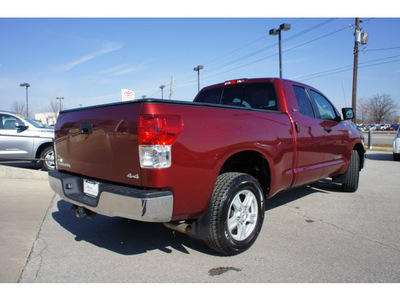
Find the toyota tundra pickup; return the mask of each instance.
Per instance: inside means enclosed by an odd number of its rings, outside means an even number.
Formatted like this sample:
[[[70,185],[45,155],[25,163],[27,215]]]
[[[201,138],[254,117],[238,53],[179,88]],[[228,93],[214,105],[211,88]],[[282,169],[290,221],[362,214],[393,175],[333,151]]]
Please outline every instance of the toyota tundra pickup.
[[[262,227],[265,211],[265,201],[279,192],[327,178],[341,184],[345,192],[356,192],[359,182],[359,172],[364,167],[365,149],[359,132],[343,120],[356,118],[351,108],[342,108],[343,118],[329,100],[319,90],[304,84],[279,78],[258,78],[233,80],[203,88],[192,102],[146,99],[68,110],[60,112],[55,129],[56,170],[49,172],[49,181],[52,188],[61,198],[71,203],[78,217],[92,216],[96,214],[119,217],[148,222],[162,222],[168,227],[204,240],[210,248],[225,255],[235,255],[248,249],[255,241]]]

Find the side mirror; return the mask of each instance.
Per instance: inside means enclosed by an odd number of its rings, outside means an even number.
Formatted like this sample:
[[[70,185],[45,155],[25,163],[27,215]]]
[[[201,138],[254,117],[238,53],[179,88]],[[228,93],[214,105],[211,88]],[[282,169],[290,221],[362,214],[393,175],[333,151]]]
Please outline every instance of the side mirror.
[[[16,128],[22,131],[26,130],[30,127],[24,124],[26,123],[21,122],[17,122],[15,126],[16,126]]]
[[[355,113],[353,109],[354,108],[343,108],[342,110],[343,118],[344,120],[348,120],[356,118],[355,117]]]

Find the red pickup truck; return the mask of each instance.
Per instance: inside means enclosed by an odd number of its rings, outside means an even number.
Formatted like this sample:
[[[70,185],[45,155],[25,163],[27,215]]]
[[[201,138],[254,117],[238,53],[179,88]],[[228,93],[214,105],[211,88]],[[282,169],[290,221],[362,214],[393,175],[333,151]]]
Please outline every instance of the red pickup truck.
[[[225,255],[232,255],[245,251],[254,243],[261,229],[265,212],[265,200],[281,191],[329,177],[342,184],[344,191],[353,192],[358,189],[359,173],[364,164],[365,152],[362,138],[358,131],[343,120],[354,118],[354,111],[350,108],[343,109],[343,119],[337,110],[321,92],[309,86],[288,80],[273,78],[232,80],[202,89],[193,102],[147,99],[62,111],[58,118],[55,130],[56,170],[48,173],[51,188],[63,199],[72,203],[78,217],[92,216],[97,213],[108,216],[115,216],[149,222],[162,222],[168,227],[204,240],[209,247]]]

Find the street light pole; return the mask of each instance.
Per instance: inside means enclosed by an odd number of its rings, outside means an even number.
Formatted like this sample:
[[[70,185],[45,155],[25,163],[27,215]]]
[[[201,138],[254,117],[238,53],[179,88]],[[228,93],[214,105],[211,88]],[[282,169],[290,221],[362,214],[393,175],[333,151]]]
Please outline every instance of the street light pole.
[[[27,83],[23,83],[19,85],[22,87],[26,87],[26,114],[28,118],[29,116],[28,100],[28,89],[30,86],[31,85]]]
[[[282,24],[281,24],[279,29],[272,29],[269,31],[269,35],[274,35],[274,36],[278,35],[279,37],[279,70],[280,78],[282,78],[282,59],[281,40],[281,31],[287,31],[291,29],[291,25],[286,23]]]
[[[163,90],[165,87],[165,85],[161,85],[159,88],[161,89],[161,97],[162,95],[161,99],[163,99]]]
[[[198,72],[198,91],[200,91],[200,70],[204,68],[202,65],[198,65],[198,66],[194,68],[195,69],[193,70]]]
[[[61,110],[61,101],[65,98],[63,97],[56,97],[57,100],[59,100],[59,113]]]

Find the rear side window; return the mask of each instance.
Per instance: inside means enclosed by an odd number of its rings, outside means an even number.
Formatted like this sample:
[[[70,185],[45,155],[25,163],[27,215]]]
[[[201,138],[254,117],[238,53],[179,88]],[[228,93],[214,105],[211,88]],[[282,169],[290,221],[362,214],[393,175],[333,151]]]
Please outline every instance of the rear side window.
[[[221,86],[220,88],[208,89],[201,92],[198,96],[196,100],[196,102],[209,103],[216,104],[220,102],[220,98],[222,93],[223,88]]]
[[[199,94],[195,102],[211,103],[242,107],[278,111],[278,106],[274,86],[270,83],[250,83],[246,84],[235,84],[213,89],[205,90]]]
[[[277,99],[274,87],[272,83],[255,83],[253,84],[249,84],[245,85],[243,95],[243,101],[249,103],[250,107],[258,109],[274,110],[278,110]]]
[[[297,86],[293,86],[294,93],[295,93],[300,113],[307,116],[314,118],[315,117],[311,102],[309,98],[307,93],[303,87]]]

